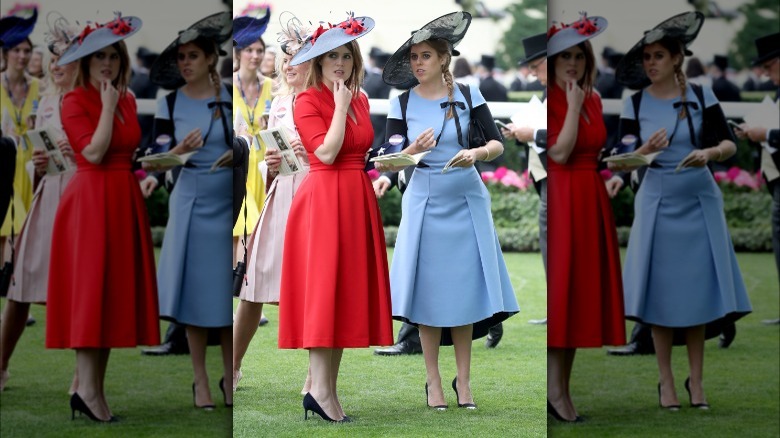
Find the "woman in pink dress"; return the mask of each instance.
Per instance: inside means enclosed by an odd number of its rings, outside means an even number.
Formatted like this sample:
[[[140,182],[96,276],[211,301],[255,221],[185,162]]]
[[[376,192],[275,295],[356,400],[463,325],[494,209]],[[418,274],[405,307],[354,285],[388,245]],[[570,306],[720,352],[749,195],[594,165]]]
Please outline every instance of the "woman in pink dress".
[[[277,61],[280,78],[280,88],[271,105],[268,128],[282,127],[304,166],[301,172],[284,175],[279,175],[280,161],[279,149],[266,148],[265,161],[268,167],[266,200],[259,220],[249,239],[248,248],[249,258],[247,272],[247,281],[241,291],[233,328],[233,392],[242,376],[241,363],[260,322],[264,303],[278,304],[279,296],[282,258],[287,218],[293,198],[300,184],[308,173],[308,158],[297,133],[293,116],[295,96],[303,90],[309,61],[292,67],[290,61],[300,48],[310,32],[300,26],[300,21],[293,17],[288,23],[283,32],[282,48]],[[305,384],[304,393],[308,391],[308,384]]]

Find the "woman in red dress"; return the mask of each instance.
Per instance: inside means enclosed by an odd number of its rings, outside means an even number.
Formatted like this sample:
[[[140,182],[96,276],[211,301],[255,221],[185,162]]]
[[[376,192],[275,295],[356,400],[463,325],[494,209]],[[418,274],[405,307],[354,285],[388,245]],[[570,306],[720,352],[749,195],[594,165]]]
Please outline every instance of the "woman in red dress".
[[[297,191],[289,213],[282,267],[280,306],[279,348],[309,348],[311,388],[303,401],[304,412],[314,411],[327,421],[350,421],[341,408],[335,388],[343,349],[393,344],[388,265],[380,211],[369,179],[364,170],[366,154],[374,140],[367,97],[358,90],[362,81],[363,67],[359,47],[354,40],[370,31],[375,23],[368,17],[352,17],[326,31],[321,27],[290,62],[293,66],[312,59],[305,91],[297,95],[294,119],[310,161],[310,172]]]
[[[553,27],[548,34],[548,58],[554,80],[548,94],[548,210],[549,214],[548,237],[550,259],[548,281],[548,410],[557,420],[570,422],[580,420],[568,392],[576,348],[596,348],[606,345],[621,345],[625,343],[625,331],[622,284],[617,236],[609,199],[604,182],[597,169],[599,153],[606,141],[606,129],[603,122],[601,100],[593,90],[595,75],[595,59],[588,39],[606,29],[606,20],[600,17],[587,18],[584,14],[581,20],[561,29]]]
[[[124,39],[137,31],[142,24],[138,17],[119,17],[102,27],[84,32],[60,58],[60,66],[78,60],[79,70],[75,89],[64,97],[62,108],[62,124],[76,156],[77,170],[63,194],[58,208],[53,232],[48,290],[46,348],[68,348],[76,350],[78,386],[70,401],[71,410],[83,412],[92,420],[102,422],[115,421],[104,396],[104,382],[110,349],[159,344],[158,306],[154,258],[148,217],[138,181],[131,169],[132,154],[142,140],[137,118],[136,102],[126,88],[130,77],[130,63]]]

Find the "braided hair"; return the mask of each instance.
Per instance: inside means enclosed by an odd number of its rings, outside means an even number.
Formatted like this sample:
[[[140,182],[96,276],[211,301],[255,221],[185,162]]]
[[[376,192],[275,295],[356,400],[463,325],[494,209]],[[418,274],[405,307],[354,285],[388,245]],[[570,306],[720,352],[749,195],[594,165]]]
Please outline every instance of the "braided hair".
[[[437,52],[438,56],[445,60],[441,67],[442,75],[448,90],[448,102],[454,102],[454,95],[455,83],[449,67],[452,59],[451,50],[451,43],[444,39],[432,39],[421,42],[420,44],[425,43],[427,44]],[[447,119],[453,118],[454,114],[454,110],[451,104],[446,114]]]

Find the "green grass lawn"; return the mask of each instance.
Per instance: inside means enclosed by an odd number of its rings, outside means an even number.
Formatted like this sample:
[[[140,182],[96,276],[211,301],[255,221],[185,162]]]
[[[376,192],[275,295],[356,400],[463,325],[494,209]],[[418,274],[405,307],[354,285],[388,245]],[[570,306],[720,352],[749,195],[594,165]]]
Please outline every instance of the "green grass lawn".
[[[209,347],[207,353],[207,368],[209,373],[212,398],[218,407],[213,411],[207,412],[193,408],[191,387],[193,374],[190,356],[150,357],[140,355],[140,349],[114,349],[111,354],[107,370],[105,389],[107,400],[115,416],[120,417],[120,422],[111,424],[95,424],[84,416],[71,422],[68,391],[75,366],[75,353],[71,350],[48,350],[44,348],[46,314],[45,307],[35,305],[30,308],[38,323],[26,329],[11,359],[9,370],[11,376],[5,391],[0,394],[0,437],[89,437],[118,436],[201,437],[229,437],[232,426],[232,410],[224,406],[218,383],[222,373],[221,353],[219,347]],[[161,337],[168,327],[161,323]]]
[[[738,437],[780,437],[780,348],[779,327],[760,324],[762,319],[777,318],[780,313],[780,301],[778,297],[778,283],[773,256],[768,254],[738,253],[738,260],[754,311],[737,322],[737,337],[729,349],[719,349],[717,339],[707,341],[705,346],[704,385],[711,411],[703,411],[690,408],[683,384],[688,374],[686,347],[673,347],[673,365],[677,394],[683,408],[677,412],[667,412],[658,407],[657,388],[658,374],[655,356],[618,357],[606,356],[606,349],[580,349],[577,353],[572,378],[572,396],[580,414],[587,420],[579,424],[562,424],[550,418],[549,437]],[[633,324],[627,324],[627,334],[633,328]]]
[[[300,391],[306,375],[308,356],[306,350],[280,350],[276,348],[278,315],[276,306],[266,306],[265,314],[272,322],[258,331],[243,363],[243,378],[235,399],[233,433],[235,437],[279,436],[394,436],[422,437],[445,436],[499,437],[505,436],[544,437],[548,428],[545,410],[546,376],[546,331],[544,326],[527,325],[527,319],[544,317],[546,306],[546,287],[540,254],[505,254],[505,257],[521,309],[520,313],[506,321],[504,338],[495,350],[485,349],[483,340],[474,341],[472,363],[472,391],[479,410],[471,411],[455,408],[455,395],[449,385],[456,372],[452,347],[441,347],[440,368],[449,410],[441,413],[427,409],[424,391],[425,370],[422,356],[384,357],[372,355],[372,349],[345,349],[340,374],[340,398],[345,411],[355,421],[351,424],[339,425],[328,424],[317,417],[304,421]]]

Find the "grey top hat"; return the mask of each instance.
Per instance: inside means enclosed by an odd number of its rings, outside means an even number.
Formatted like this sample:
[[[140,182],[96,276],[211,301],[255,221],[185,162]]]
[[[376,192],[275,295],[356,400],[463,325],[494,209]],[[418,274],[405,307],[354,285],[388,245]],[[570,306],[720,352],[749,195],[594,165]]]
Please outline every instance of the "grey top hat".
[[[62,66],[70,63],[92,54],[106,47],[123,40],[136,33],[142,26],[142,21],[137,17],[132,16],[128,17],[122,17],[121,13],[116,13],[116,18],[108,23],[100,24],[88,23],[78,36],[74,38],[70,45],[58,60],[57,65]]]
[[[657,25],[651,31],[646,31],[642,39],[634,45],[622,59],[616,69],[616,81],[632,89],[642,89],[651,83],[644,70],[642,62],[644,46],[657,42],[664,38],[671,38],[680,41],[683,45],[686,57],[693,54],[687,49],[697,36],[704,22],[704,15],[699,12],[685,12],[667,19]]]
[[[581,12],[580,19],[570,24],[554,24],[549,29],[547,35],[547,58],[551,57],[592,38],[600,34],[607,28],[608,24],[607,20],[602,17],[597,16],[593,17],[588,17],[586,12]]]
[[[350,13],[347,19],[343,22],[326,29],[321,25],[316,29],[308,40],[293,58],[289,64],[293,66],[303,63],[344,45],[356,39],[365,35],[373,29],[375,25],[374,19],[367,17],[354,17],[354,13]]]
[[[217,46],[219,55],[223,56],[227,53],[218,48],[232,37],[232,20],[230,12],[226,11],[210,15],[198,21],[179,33],[178,37],[161,53],[150,69],[150,78],[152,82],[166,89],[174,89],[184,85],[185,81],[181,75],[177,64],[178,46],[191,42],[198,38],[212,39]]]
[[[412,72],[410,60],[410,54],[411,46],[428,40],[443,39],[450,43],[452,56],[456,56],[460,53],[454,49],[465,36],[473,17],[468,12],[457,11],[440,17],[428,23],[415,32],[403,45],[398,48],[388,61],[383,72],[383,79],[386,84],[393,86],[413,86],[418,83]]]

